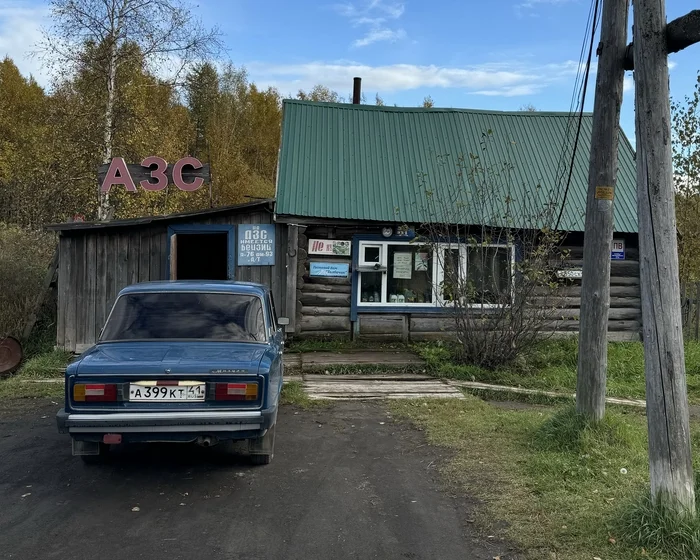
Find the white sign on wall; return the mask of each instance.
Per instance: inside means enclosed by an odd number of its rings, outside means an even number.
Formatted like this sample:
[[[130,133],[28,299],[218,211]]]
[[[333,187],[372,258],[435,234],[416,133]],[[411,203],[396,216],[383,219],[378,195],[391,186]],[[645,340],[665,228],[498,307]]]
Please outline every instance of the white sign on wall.
[[[350,256],[351,252],[351,241],[335,240],[331,240],[309,239],[308,254],[311,255],[327,255]]]

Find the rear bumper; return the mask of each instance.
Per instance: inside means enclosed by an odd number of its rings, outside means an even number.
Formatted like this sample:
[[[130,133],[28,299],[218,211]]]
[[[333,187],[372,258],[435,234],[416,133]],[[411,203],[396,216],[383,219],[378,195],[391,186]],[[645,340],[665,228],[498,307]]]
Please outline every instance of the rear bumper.
[[[74,436],[113,433],[141,434],[156,433],[189,433],[206,434],[220,432],[258,432],[263,433],[276,422],[277,408],[260,411],[211,411],[189,412],[127,412],[97,414],[93,413],[68,413],[62,408],[57,414],[58,433],[68,433]]]

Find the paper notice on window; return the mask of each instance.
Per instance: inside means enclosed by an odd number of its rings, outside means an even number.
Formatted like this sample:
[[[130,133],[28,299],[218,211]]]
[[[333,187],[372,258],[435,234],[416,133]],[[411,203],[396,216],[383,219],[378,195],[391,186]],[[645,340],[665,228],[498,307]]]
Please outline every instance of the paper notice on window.
[[[430,255],[426,252],[419,252],[415,254],[415,271],[427,271],[429,267],[429,259]]]
[[[412,252],[396,252],[394,255],[393,279],[412,279]]]

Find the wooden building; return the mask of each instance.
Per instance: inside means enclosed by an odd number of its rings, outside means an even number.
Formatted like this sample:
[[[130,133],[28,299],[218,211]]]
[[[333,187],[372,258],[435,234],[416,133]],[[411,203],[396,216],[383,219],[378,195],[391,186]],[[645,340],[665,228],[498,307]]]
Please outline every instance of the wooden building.
[[[54,225],[47,228],[59,232],[58,309],[57,318],[57,347],[80,353],[95,342],[119,291],[128,285],[146,281],[177,279],[203,279],[220,280],[231,279],[263,283],[271,286],[276,307],[281,315],[285,313],[287,300],[283,285],[289,258],[286,226],[273,224],[273,201],[267,200],[230,207],[162,216],[99,223],[77,222]]]
[[[284,108],[275,213],[275,222],[290,224],[290,240],[298,239],[298,273],[288,291],[296,294],[296,336],[380,339],[425,340],[448,337],[455,327],[448,307],[435,289],[444,274],[437,254],[422,255],[410,236],[436,221],[462,224],[466,231],[483,226],[523,232],[551,225],[545,218],[553,216],[559,230],[567,231],[563,278],[553,329],[574,333],[578,331],[580,285],[592,115],[583,116],[579,145],[572,159],[574,117],[567,113],[503,112],[318,103],[286,100]],[[634,150],[620,130],[619,170],[615,190],[615,248],[612,257],[609,339],[618,340],[639,339],[641,328]],[[503,266],[512,268],[518,254],[518,245],[494,247]],[[450,248],[465,259],[474,241],[452,238]],[[442,197],[450,204],[424,204]],[[481,211],[480,203],[491,206],[488,216]]]
[[[472,230],[485,227],[521,233],[553,226],[566,233],[566,258],[560,264],[563,276],[554,329],[575,334],[578,330],[583,239],[592,115],[583,115],[577,152],[572,156],[574,117],[567,113],[501,112],[320,103],[285,100],[275,199],[197,212],[101,223],[68,223],[48,227],[60,234],[57,347],[79,352],[95,342],[119,289],[135,282],[172,279],[231,279],[259,282],[271,285],[278,313],[289,317],[288,336],[299,337],[420,341],[446,337],[455,330],[450,308],[439,291],[448,254],[469,274],[511,277],[523,249],[515,242],[487,246],[493,253],[493,270],[479,271],[468,259],[475,246]],[[634,150],[620,131],[619,167],[614,199],[615,241],[612,264],[609,338],[617,340],[639,339],[641,328]],[[434,223],[457,224],[465,233],[427,251],[412,241]],[[426,199],[450,201],[430,208],[424,204]]]

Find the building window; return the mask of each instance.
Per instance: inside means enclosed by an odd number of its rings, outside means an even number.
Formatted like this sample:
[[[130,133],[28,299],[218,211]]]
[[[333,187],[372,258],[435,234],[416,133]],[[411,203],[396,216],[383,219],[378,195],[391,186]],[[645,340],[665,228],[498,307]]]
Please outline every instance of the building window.
[[[467,267],[466,274],[468,290],[470,297],[470,303],[498,304],[503,301],[503,294],[509,293],[511,277],[511,250],[507,247],[494,247],[490,246],[484,247],[467,247]]]
[[[432,304],[433,299],[432,276],[433,264],[429,249],[408,245],[388,245],[387,252],[388,257],[387,276],[387,301],[391,304]]]
[[[359,266],[374,266],[382,264],[383,250],[383,245],[379,244],[363,244],[360,251]]]
[[[466,244],[447,244],[428,247],[409,242],[368,242],[360,241],[358,255],[359,286],[356,303],[361,307],[383,306],[426,306],[437,307],[453,304],[459,286],[466,286],[470,305],[498,305],[502,300],[502,294],[509,291],[513,265],[513,246],[470,246]]]

